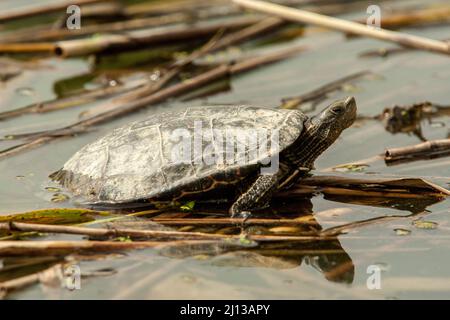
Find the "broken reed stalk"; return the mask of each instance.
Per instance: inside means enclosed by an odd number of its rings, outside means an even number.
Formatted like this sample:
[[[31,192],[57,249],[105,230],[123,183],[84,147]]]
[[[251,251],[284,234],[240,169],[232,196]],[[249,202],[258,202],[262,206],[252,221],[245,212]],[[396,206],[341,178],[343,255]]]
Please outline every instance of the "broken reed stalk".
[[[262,56],[255,59],[248,59],[231,66],[227,65],[222,65],[183,82],[168,87],[160,90],[146,97],[119,106],[115,109],[111,110],[77,122],[71,125],[59,129],[43,132],[33,136],[29,142],[0,151],[0,159],[1,159],[49,142],[63,136],[70,136],[76,133],[83,133],[88,127],[109,121],[123,115],[131,113],[153,104],[159,103],[173,97],[175,97],[203,86],[222,78],[235,74],[253,69],[263,65],[273,63],[291,57],[296,54],[303,51],[303,47],[291,48]]]
[[[392,162],[406,160],[416,160],[444,155],[450,155],[450,139],[442,139],[440,140],[433,140],[410,146],[404,147],[395,148],[387,149],[385,153],[385,162]]]
[[[314,101],[318,101],[326,97],[326,95],[332,92],[339,90],[346,84],[350,82],[363,77],[372,73],[368,70],[364,70],[356,73],[351,74],[342,78],[335,80],[317,88],[298,96],[293,97],[283,98],[281,108],[290,109],[296,108],[300,105],[304,103]]]
[[[177,239],[202,240],[220,240],[233,238],[233,236],[195,232],[162,231],[148,230],[143,230],[111,228],[93,228],[70,226],[39,224],[12,222],[0,223],[0,230],[11,232],[14,231],[29,232],[58,233],[84,235],[95,237],[123,237],[153,239],[161,240],[164,239]]]
[[[396,13],[381,17],[381,28],[391,29],[411,26],[431,24],[437,23],[441,23],[450,21],[450,7],[446,6],[442,6],[444,7],[428,8],[419,10],[406,13]],[[367,22],[363,19],[356,21],[362,24]]]
[[[40,42],[38,43],[0,43],[0,53],[53,53],[55,50],[55,44],[48,42]]]
[[[267,225],[271,226],[286,225],[317,225],[316,221],[296,219],[274,219],[254,218],[250,218],[246,220],[237,218],[156,218],[151,218],[151,221],[156,222],[160,224],[174,226],[197,225],[253,225]]]
[[[60,1],[56,3],[51,3],[43,5],[37,6],[31,6],[9,10],[0,13],[0,22],[4,22],[13,20],[46,14],[61,11],[65,12],[66,8],[71,5],[84,5],[104,2],[107,0],[72,0],[68,1]]]
[[[374,38],[381,40],[393,42],[403,46],[412,47],[418,49],[447,54],[450,54],[450,44],[445,42],[403,33],[370,27],[359,23],[345,20],[328,16],[275,4],[257,0],[233,0],[233,2],[245,8],[251,9],[268,14],[277,16],[287,20],[310,24],[344,32]]]

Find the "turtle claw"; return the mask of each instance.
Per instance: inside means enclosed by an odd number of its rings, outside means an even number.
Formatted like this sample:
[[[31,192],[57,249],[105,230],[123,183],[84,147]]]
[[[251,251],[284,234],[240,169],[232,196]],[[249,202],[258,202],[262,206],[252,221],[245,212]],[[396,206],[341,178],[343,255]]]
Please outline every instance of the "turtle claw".
[[[232,212],[231,218],[234,219],[243,219],[243,223],[244,222],[251,216],[251,212],[247,211],[241,211],[237,212]]]

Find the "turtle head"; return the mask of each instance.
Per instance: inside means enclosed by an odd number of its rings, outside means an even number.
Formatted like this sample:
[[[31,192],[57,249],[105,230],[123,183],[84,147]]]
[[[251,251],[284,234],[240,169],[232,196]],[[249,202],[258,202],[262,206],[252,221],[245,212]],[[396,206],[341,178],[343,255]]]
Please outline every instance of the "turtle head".
[[[346,97],[348,98],[336,101],[327,107],[321,112],[310,120],[309,125],[307,125],[307,130],[310,131],[321,138],[326,147],[330,146],[339,136],[343,130],[351,126],[356,118],[356,102],[354,97]]]
[[[287,153],[286,157],[288,162],[292,165],[298,167],[313,168],[313,164],[316,158],[323,152],[338,138],[342,131],[352,125],[356,118],[356,103],[354,97],[348,97],[345,99],[336,101],[330,105],[317,115],[309,119],[305,123],[305,130],[291,149]]]

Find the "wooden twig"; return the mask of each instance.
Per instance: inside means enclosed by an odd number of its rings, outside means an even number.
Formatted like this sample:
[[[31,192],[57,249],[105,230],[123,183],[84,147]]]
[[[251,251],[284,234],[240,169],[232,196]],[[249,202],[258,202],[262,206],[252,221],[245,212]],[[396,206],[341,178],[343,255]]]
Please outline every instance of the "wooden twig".
[[[423,159],[427,159],[444,156],[450,156],[450,139],[442,139],[440,140],[433,140],[410,146],[404,147],[387,149],[385,153],[385,162],[391,163],[401,161],[411,161]]]
[[[296,108],[300,105],[307,102],[316,101],[326,97],[330,93],[339,90],[346,84],[350,82],[365,76],[372,73],[370,71],[366,70],[351,74],[342,78],[335,80],[319,87],[311,91],[305,93],[301,95],[293,97],[283,98],[281,108],[291,109]]]
[[[418,49],[447,54],[450,54],[450,44],[445,42],[393,31],[386,30],[379,28],[372,28],[368,26],[354,22],[297,9],[257,0],[233,0],[233,2],[243,7],[273,15],[292,21],[316,25],[327,28],[340,31],[378,39],[381,40],[393,42],[403,46],[412,47]]]

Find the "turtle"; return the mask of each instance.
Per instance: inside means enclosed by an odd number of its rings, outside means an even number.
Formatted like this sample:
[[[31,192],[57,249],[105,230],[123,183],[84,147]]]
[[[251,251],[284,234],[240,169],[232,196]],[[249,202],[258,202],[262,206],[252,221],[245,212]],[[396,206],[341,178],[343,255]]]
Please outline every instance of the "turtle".
[[[148,205],[154,201],[173,201],[178,202],[193,199],[217,200],[222,199],[232,202],[229,211],[231,215],[248,213],[268,205],[274,192],[288,187],[313,169],[314,160],[337,139],[343,130],[352,125],[356,117],[356,102],[352,96],[332,103],[315,116],[309,117],[297,109],[270,108],[245,105],[216,105],[192,107],[177,111],[159,113],[113,130],[101,138],[83,147],[70,158],[61,169],[49,176],[75,195],[84,198],[86,203],[94,205],[120,206]]]

